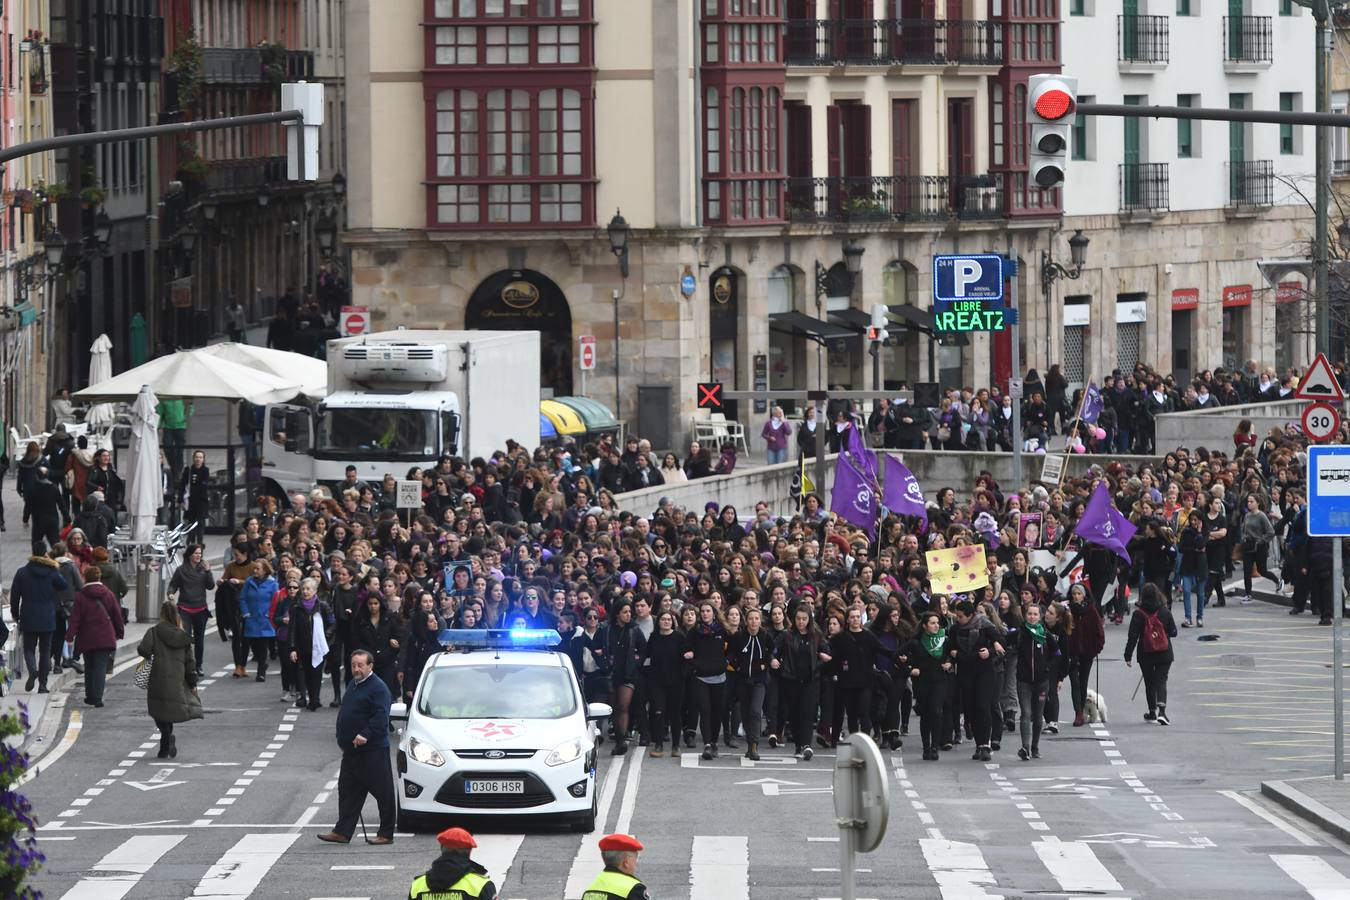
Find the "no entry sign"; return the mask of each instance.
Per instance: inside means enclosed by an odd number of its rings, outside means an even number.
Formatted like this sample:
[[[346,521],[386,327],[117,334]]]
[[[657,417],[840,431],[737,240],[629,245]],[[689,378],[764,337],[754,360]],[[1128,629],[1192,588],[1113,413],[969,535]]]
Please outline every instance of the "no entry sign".
[[[355,336],[370,332],[370,315],[368,306],[345,306],[341,308],[339,319],[339,332],[345,336]]]

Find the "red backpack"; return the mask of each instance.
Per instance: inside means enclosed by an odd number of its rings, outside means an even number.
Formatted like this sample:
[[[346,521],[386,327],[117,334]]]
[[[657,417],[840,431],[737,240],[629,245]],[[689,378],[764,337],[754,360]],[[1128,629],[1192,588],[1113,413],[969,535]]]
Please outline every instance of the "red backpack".
[[[1164,625],[1156,612],[1144,612],[1144,623],[1140,643],[1141,651],[1151,653],[1165,653],[1170,647],[1170,641]]]

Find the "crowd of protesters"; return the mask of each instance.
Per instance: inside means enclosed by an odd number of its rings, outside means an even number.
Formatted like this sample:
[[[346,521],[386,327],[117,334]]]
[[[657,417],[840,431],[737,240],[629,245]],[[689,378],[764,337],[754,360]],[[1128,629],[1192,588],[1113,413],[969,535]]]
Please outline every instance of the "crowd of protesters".
[[[555,629],[559,648],[570,654],[587,698],[612,704],[612,753],[639,741],[657,757],[693,749],[709,759],[729,748],[757,759],[761,745],[790,746],[802,759],[848,732],[871,732],[884,746],[899,747],[917,715],[925,760],[970,741],[975,759],[987,759],[1013,733],[1023,760],[1040,756],[1040,735],[1091,717],[1091,675],[1110,626],[1125,625],[1125,661],[1140,664],[1149,721],[1168,725],[1167,679],[1177,628],[1204,628],[1206,610],[1227,604],[1223,584],[1240,569],[1247,602],[1254,576],[1292,587],[1294,615],[1311,606],[1323,625],[1331,622],[1331,541],[1302,534],[1304,441],[1294,428],[1254,437],[1249,428],[1235,433],[1233,447],[1178,449],[1137,470],[1106,460],[1062,484],[1001,485],[986,471],[967,486],[925,486],[926,519],[886,513],[871,536],[804,496],[796,509],[680,508],[664,497],[650,509],[623,509],[622,492],[732,470],[734,448],[717,462],[700,446],[682,462],[637,438],[533,449],[512,443],[489,459],[451,459],[365,484],[351,467],[344,482],[286,498],[260,497],[258,513],[240,523],[219,566],[192,546],[170,587],[196,679],[213,654],[226,654],[234,677],[264,683],[278,671],[282,701],[314,712],[339,705],[352,650],[368,650],[392,698],[410,699],[444,628],[522,627]],[[80,528],[72,528],[64,545],[38,547],[11,594],[33,684],[63,652],[50,637],[68,626],[33,615],[49,592],[88,591],[89,565],[98,563]],[[935,592],[925,562],[925,551],[982,546],[988,585],[962,595]],[[870,429],[885,446],[908,446],[908,427],[927,435],[928,413],[904,403],[886,409],[880,432],[847,407],[834,413],[827,443],[847,447],[850,429]],[[1134,534],[1117,550],[1082,538],[1078,529],[1093,492],[1102,490]],[[1139,391],[1136,374],[1104,383],[1098,427],[1136,451],[1144,447],[1134,411],[1110,421],[1118,382]],[[817,427],[798,423],[796,436],[775,407],[765,428],[782,453]],[[198,520],[202,461],[195,456],[180,480],[179,499]],[[422,481],[422,507],[411,515],[396,508],[396,477]],[[1051,403],[1044,427],[1074,429],[1069,404]],[[223,649],[207,648],[207,624],[214,616]],[[87,652],[77,633],[64,654]],[[1058,370],[1044,387],[1057,402]],[[1226,394],[1239,382],[1219,377]]]

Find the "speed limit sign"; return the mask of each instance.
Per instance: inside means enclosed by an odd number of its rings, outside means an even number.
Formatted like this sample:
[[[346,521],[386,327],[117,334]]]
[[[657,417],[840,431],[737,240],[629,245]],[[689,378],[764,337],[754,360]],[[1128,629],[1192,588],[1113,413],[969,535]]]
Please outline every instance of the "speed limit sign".
[[[1317,442],[1329,440],[1337,434],[1340,428],[1340,416],[1338,410],[1333,405],[1326,403],[1312,403],[1302,413],[1302,425],[1304,433],[1310,440]]]

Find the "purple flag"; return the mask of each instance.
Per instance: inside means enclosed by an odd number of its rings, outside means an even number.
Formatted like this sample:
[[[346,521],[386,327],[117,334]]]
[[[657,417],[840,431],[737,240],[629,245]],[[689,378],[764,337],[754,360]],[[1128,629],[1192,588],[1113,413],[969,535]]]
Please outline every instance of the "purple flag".
[[[856,429],[851,429],[846,450],[839,454],[836,461],[834,484],[831,493],[831,511],[847,521],[861,528],[871,536],[875,535],[878,506],[875,474],[876,470],[875,454],[863,447]]]
[[[892,512],[919,518],[923,523],[923,529],[927,529],[928,521],[925,500],[921,487],[912,472],[896,456],[886,455],[885,460],[886,474],[883,497],[883,505]]]
[[[1099,481],[1084,509],[1083,514],[1075,529],[1075,533],[1084,540],[1111,550],[1127,562],[1131,559],[1125,547],[1138,529],[1113,505],[1104,481]]]
[[[1098,420],[1103,408],[1103,400],[1099,387],[1090,380],[1082,406],[1081,418],[1084,423],[1095,424]]]

